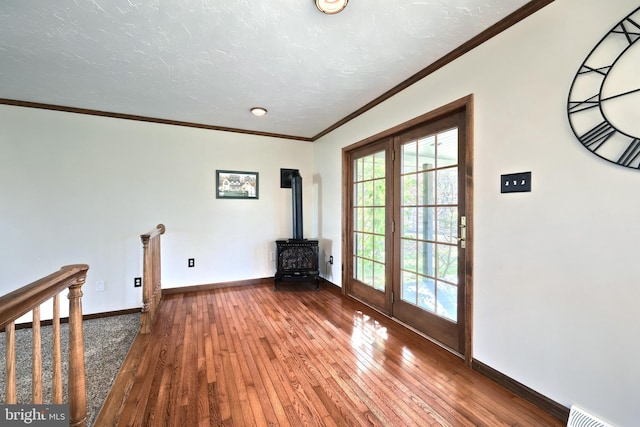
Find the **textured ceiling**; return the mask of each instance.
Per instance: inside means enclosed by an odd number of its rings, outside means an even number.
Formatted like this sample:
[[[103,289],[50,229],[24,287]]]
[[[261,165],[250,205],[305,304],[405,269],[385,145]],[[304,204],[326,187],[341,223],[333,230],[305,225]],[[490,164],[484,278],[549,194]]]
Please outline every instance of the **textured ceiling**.
[[[305,138],[312,138],[415,74],[524,5],[528,0],[351,0],[343,13],[325,16],[315,8],[313,0],[2,0],[0,4],[0,98],[147,117]],[[252,106],[264,106],[270,113],[257,119],[248,112]]]

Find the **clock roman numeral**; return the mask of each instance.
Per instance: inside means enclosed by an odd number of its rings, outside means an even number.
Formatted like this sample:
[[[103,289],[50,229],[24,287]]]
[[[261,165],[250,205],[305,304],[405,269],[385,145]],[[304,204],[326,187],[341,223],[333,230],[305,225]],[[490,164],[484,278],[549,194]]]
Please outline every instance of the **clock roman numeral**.
[[[594,72],[603,75],[601,76],[606,76],[609,72],[612,67],[611,65],[602,67],[594,68],[583,64],[578,73],[579,74],[581,75],[590,73]]]
[[[635,138],[629,145],[617,162],[620,165],[629,167],[635,161],[640,157],[640,139]],[[640,168],[640,165],[637,167]]]
[[[640,25],[633,20],[629,18],[627,18],[618,25],[612,32],[618,34],[624,34],[629,44],[632,44],[640,38],[640,32],[637,31],[640,30]],[[632,31],[626,27],[634,28],[631,27],[634,27],[638,30]],[[625,27],[625,23],[627,24]]]
[[[584,134],[580,136],[580,140],[583,145],[592,151],[596,151],[612,136],[617,132],[607,121],[602,121],[602,122]]]
[[[599,94],[595,95],[582,101],[569,101],[568,112],[571,114],[578,113],[598,106],[600,101]]]

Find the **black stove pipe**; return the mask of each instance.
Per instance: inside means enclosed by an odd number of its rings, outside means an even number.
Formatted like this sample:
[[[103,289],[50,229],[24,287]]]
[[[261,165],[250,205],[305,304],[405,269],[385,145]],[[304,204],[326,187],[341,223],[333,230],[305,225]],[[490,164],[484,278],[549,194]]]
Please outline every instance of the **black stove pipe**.
[[[302,178],[298,170],[294,170],[291,174],[292,202],[292,211],[293,233],[293,239],[298,240],[303,240],[303,221],[302,198]]]

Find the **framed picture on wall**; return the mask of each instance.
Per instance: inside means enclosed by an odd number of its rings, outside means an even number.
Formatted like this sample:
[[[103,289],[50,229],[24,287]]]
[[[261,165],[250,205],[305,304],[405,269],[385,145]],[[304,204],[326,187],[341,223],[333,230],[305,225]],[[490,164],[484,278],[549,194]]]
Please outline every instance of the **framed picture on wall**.
[[[234,171],[228,170],[216,170],[216,198],[223,199],[258,199],[259,195],[259,172]]]

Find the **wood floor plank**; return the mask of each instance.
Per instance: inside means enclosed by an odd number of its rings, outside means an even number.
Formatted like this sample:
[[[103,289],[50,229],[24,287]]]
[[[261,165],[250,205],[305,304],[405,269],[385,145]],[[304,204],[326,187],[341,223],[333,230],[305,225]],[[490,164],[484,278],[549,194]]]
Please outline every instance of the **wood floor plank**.
[[[157,322],[148,339],[137,339],[96,422],[98,426],[378,426],[562,426],[562,422],[511,393],[477,372],[466,367],[461,359],[405,328],[360,304],[329,290],[316,291],[304,284],[280,287],[275,293],[270,282],[261,285],[223,288],[167,296],[160,310]]]
[[[360,348],[364,345],[365,347],[374,343],[362,343],[366,338],[362,336],[362,331],[351,335],[351,342],[341,342],[339,348],[333,350],[339,353],[329,356],[334,361],[338,360],[341,371],[349,370],[350,366],[353,362],[353,352],[348,352],[344,354],[339,354],[340,349],[349,348],[353,345],[359,358],[359,363],[363,365],[362,372],[357,376],[359,384],[364,384],[369,390],[373,390],[370,394],[373,402],[381,402],[377,405],[385,411],[378,411],[379,416],[383,418],[386,424],[401,425],[412,425],[411,420],[417,416],[413,411],[411,407],[407,405],[403,401],[395,402],[398,393],[391,389],[384,383],[385,377],[375,372],[372,365],[367,361],[367,353],[371,350]],[[389,407],[386,402],[393,402],[393,408]],[[356,338],[357,343],[354,343],[354,335]],[[368,339],[376,339],[373,336]],[[321,346],[328,343],[320,343]],[[338,374],[338,377],[346,374]]]

